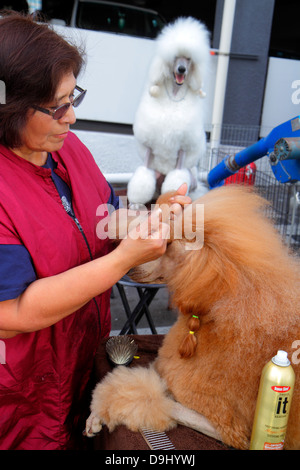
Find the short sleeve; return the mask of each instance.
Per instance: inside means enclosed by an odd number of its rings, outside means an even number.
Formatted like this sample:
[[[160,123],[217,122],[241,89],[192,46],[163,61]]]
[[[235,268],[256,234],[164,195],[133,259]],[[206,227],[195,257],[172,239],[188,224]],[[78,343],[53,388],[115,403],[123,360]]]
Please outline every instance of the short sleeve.
[[[119,198],[115,193],[113,188],[109,182],[108,184],[109,186],[111,191],[109,199],[107,202],[109,204],[115,208],[115,210],[116,210],[122,207],[122,203]]]
[[[0,247],[0,301],[2,301],[17,298],[36,278],[35,272],[29,252],[23,245],[18,245],[2,244]]]

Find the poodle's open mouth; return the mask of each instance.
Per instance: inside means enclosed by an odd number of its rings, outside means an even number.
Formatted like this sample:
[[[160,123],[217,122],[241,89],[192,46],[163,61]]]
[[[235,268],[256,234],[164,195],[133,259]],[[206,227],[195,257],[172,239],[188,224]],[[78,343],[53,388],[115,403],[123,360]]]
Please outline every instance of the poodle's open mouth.
[[[175,81],[177,85],[182,85],[184,83],[185,79],[185,74],[174,73],[174,75]]]
[[[185,57],[177,57],[175,60],[174,64],[173,73],[176,84],[180,86],[181,85],[183,84],[188,74],[191,63],[191,60]]]

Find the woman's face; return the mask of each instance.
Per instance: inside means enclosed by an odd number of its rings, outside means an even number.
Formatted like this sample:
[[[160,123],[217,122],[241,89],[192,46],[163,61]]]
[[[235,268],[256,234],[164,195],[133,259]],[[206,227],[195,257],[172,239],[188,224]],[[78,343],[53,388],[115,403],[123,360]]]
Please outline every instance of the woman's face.
[[[54,120],[51,115],[48,115],[40,111],[32,109],[28,118],[27,123],[22,133],[23,145],[18,148],[13,150],[16,154],[37,165],[43,165],[47,158],[47,153],[59,150],[63,145],[65,139],[68,133],[70,125],[75,123],[76,119],[73,106],[70,106],[66,114],[60,120]],[[73,73],[64,76],[58,87],[56,93],[55,100],[47,106],[42,106],[48,109],[70,102],[70,97],[72,97],[76,83]]]

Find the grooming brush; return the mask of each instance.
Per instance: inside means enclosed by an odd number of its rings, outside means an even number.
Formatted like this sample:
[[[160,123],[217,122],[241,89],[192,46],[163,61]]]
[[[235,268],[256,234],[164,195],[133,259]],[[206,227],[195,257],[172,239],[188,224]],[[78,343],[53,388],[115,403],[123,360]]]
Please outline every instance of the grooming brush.
[[[134,340],[128,336],[122,336],[116,336],[112,337],[107,341],[106,346],[106,351],[111,362],[115,365],[122,365],[126,366],[130,364],[132,360],[138,349],[138,347]]]

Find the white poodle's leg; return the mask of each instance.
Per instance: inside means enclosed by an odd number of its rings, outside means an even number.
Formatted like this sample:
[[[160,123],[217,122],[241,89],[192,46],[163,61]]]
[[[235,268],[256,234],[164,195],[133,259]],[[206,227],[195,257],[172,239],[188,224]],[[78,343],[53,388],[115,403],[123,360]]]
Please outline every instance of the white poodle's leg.
[[[161,192],[164,193],[169,191],[176,190],[182,185],[180,184],[186,183],[188,187],[188,192],[189,192],[192,181],[191,173],[188,169],[184,167],[185,161],[185,153],[183,150],[179,150],[178,153],[176,165],[175,169],[169,172],[166,176],[164,181],[162,185]]]
[[[145,163],[144,163],[147,168],[150,168],[152,162],[154,157],[151,149],[149,148],[147,148],[145,158]]]
[[[137,168],[131,179],[128,184],[127,189],[127,195],[129,202],[129,206],[131,209],[138,210],[142,204],[143,206],[152,199],[154,195],[156,188],[156,180],[155,171],[152,169],[150,167],[153,157],[151,149],[147,148],[145,156],[145,164]]]
[[[127,187],[127,195],[130,205],[143,205],[150,201],[153,197],[155,192],[156,186],[156,179],[154,170],[148,168],[144,166],[139,166],[136,170],[134,174],[130,180]]]
[[[189,191],[191,184],[191,175],[189,171],[190,170],[183,168],[185,169],[177,169],[173,170],[169,173],[167,175],[162,185],[161,192],[162,194],[167,192],[169,191],[176,190],[184,183],[186,183],[188,187],[188,191]]]
[[[177,161],[176,165],[176,169],[182,169],[184,168],[185,156],[185,152],[183,150],[179,150],[178,153]]]

